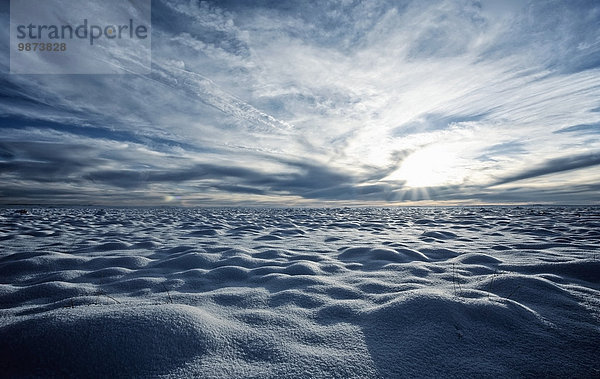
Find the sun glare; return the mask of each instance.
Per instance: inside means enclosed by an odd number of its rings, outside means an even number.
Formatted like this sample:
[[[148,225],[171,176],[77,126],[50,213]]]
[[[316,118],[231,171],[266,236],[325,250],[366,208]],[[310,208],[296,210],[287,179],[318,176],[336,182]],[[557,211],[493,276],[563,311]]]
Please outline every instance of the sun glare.
[[[405,181],[406,185],[410,187],[429,187],[452,184],[457,184],[463,181],[464,173],[460,164],[460,160],[456,153],[449,146],[439,145],[431,145],[417,151],[406,158],[401,165],[401,167],[385,179],[387,180],[400,181]]]

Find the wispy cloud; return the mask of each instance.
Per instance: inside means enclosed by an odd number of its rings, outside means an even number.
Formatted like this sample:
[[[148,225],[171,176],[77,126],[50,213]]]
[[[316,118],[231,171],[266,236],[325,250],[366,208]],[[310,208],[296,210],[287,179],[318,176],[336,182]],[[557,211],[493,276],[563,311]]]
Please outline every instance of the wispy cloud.
[[[522,172],[501,179],[493,184],[498,185],[518,181],[561,172],[575,170],[600,165],[600,151],[594,153],[563,157],[559,158],[551,159],[537,166],[528,169]]]
[[[555,134],[564,133],[587,134],[600,134],[600,123],[593,124],[583,124],[575,125],[567,127],[554,131]]]

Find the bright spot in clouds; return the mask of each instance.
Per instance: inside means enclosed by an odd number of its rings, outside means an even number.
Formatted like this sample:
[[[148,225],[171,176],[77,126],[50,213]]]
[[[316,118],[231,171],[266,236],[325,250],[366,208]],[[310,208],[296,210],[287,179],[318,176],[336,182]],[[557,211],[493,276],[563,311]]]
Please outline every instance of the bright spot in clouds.
[[[445,185],[460,184],[464,178],[464,170],[461,166],[461,161],[456,152],[447,145],[436,144],[425,147],[409,155],[402,163],[399,169],[393,173],[386,179],[392,181],[405,181],[406,185],[413,188],[441,186]]]

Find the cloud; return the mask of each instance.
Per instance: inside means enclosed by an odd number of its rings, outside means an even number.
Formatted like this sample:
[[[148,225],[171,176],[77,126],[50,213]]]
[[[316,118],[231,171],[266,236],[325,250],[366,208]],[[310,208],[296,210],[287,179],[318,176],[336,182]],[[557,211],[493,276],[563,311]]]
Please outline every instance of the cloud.
[[[318,199],[324,197],[336,197],[335,194],[346,197],[350,193],[370,193],[367,188],[358,188],[352,185],[357,181],[352,176],[333,171],[329,168],[306,162],[285,161],[288,170],[283,172],[267,172],[245,167],[208,164],[199,164],[185,168],[170,170],[149,170],[139,171],[126,169],[122,170],[114,170],[92,171],[83,178],[94,183],[129,189],[146,188],[155,183],[179,184],[185,182],[197,182],[218,189],[238,193],[254,193],[258,194],[273,193],[283,193],[311,199]],[[218,180],[223,183],[212,184],[212,180]]]
[[[574,156],[570,156],[552,159],[541,164],[514,175],[508,176],[501,179],[494,183],[494,185],[498,185],[537,177],[561,172],[575,170],[600,165],[600,152],[593,152]]]
[[[335,1],[277,2],[153,0],[153,69],[151,75],[0,75],[0,191],[3,202],[61,202],[163,204],[165,198],[186,199],[174,204],[278,204],[395,205],[407,201],[427,200],[444,202],[565,201],[569,192],[576,201],[594,202],[599,191],[591,183],[600,181],[600,173],[582,172],[597,165],[600,141],[597,137],[600,90],[600,31],[600,5],[586,1],[536,3],[480,1]],[[419,171],[426,175],[432,161],[449,171],[442,184],[425,188],[411,187],[407,178],[399,177],[403,164],[430,151],[438,155],[424,159]],[[0,28],[0,40],[8,40],[8,28]],[[8,56],[3,56],[0,64],[7,69]]]
[[[29,179],[42,180],[46,181],[55,178],[59,179],[73,173],[80,172],[83,168],[92,166],[98,161],[89,154],[90,150],[88,146],[81,145],[37,142],[0,142],[0,156],[4,160],[0,162],[0,173],[8,173],[15,174]]]
[[[600,123],[596,123],[594,124],[583,124],[575,125],[563,128],[558,130],[554,132],[555,134],[564,133],[588,134],[600,134]]]

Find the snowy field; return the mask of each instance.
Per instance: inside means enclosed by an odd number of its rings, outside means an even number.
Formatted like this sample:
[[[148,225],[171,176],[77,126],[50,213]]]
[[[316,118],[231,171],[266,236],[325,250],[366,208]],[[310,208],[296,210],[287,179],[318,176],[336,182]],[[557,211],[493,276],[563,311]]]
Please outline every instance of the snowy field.
[[[230,209],[87,209],[29,208],[27,214],[18,214],[14,208],[0,210],[0,376],[86,376],[337,378],[370,377],[600,377],[600,208],[492,207],[488,208],[327,209],[306,210]]]

